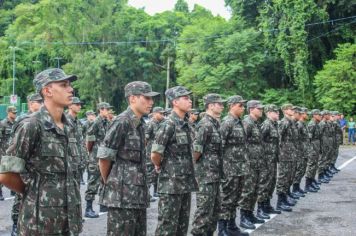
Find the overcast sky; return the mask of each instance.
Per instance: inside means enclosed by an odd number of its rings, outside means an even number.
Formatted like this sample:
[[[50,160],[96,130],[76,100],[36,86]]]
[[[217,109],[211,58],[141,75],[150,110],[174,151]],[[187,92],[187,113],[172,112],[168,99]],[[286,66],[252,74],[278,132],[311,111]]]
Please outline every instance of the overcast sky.
[[[176,2],[176,0],[129,0],[129,5],[139,8],[145,7],[145,11],[149,14],[152,15],[156,13],[161,12],[168,10],[172,10],[173,9]],[[185,0],[188,4],[190,9],[192,9],[194,5],[194,4],[198,4],[208,9],[215,15],[219,15],[223,17],[228,19],[230,16],[230,14],[228,10],[225,6],[224,0]]]

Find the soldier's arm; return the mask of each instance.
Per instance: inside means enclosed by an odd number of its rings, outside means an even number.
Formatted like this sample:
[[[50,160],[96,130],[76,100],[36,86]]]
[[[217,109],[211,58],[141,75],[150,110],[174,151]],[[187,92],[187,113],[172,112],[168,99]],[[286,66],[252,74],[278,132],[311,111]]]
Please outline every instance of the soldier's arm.
[[[25,185],[20,176],[20,173],[26,172],[25,167],[25,163],[30,157],[30,153],[32,153],[36,143],[38,139],[38,129],[35,124],[31,124],[30,122],[22,122],[17,129],[11,142],[9,147],[6,152],[6,155],[2,156],[0,168],[0,182],[10,189],[14,191],[19,193],[23,193],[25,189]]]
[[[86,139],[86,145],[88,152],[91,152],[93,147],[96,140],[96,136],[95,135],[97,128],[97,123],[95,120],[94,122],[88,129]]]
[[[223,122],[222,123],[220,127],[220,134],[222,141],[222,149],[224,150],[225,145],[226,147],[227,140],[231,131],[231,123],[227,120]]]
[[[111,169],[112,162],[115,162],[117,154],[119,147],[123,145],[125,136],[128,132],[128,124],[119,119],[113,122],[109,128],[107,132],[102,145],[98,149],[97,156],[99,159],[99,167],[101,175],[103,180],[105,184],[110,173]]]
[[[197,127],[196,132],[196,133],[193,145],[193,156],[195,161],[198,161],[203,153],[204,148],[204,144],[206,143],[208,135],[208,127],[205,126],[201,124],[201,122],[200,121]]]
[[[163,153],[164,155],[165,148],[169,140],[171,139],[174,132],[174,128],[173,125],[168,122],[165,122],[160,125],[158,129],[152,145],[151,154],[151,160],[153,164],[154,164],[157,171],[159,171],[162,159],[164,158]]]

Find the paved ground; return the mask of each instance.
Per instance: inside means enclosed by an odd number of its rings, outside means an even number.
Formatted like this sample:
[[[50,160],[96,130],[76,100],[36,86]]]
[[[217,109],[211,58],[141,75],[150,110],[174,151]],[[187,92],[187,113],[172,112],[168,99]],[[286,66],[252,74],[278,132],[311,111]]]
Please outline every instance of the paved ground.
[[[323,185],[321,190],[317,193],[310,193],[304,198],[300,200],[291,213],[284,213],[275,217],[266,223],[260,226],[254,231],[249,233],[253,236],[275,236],[279,235],[294,236],[305,236],[309,235],[324,236],[356,236],[356,160],[351,161],[354,156],[356,158],[356,147],[346,146],[341,148],[338,160],[337,165],[343,167],[341,172],[335,176],[329,184]],[[7,200],[0,203],[0,236],[10,235],[11,225],[10,212],[12,204],[12,199],[8,190],[4,188],[4,194]],[[82,235],[91,236],[105,235],[107,215],[103,214],[97,219],[86,219]],[[154,235],[154,231],[157,223],[157,202],[153,202],[148,210],[148,235]],[[195,209],[195,197],[193,196],[192,202],[191,219]],[[86,186],[82,186],[81,192],[83,196]],[[97,205],[95,204],[96,211],[98,211]],[[274,204],[276,199],[272,199]],[[236,221],[239,222],[239,216]]]

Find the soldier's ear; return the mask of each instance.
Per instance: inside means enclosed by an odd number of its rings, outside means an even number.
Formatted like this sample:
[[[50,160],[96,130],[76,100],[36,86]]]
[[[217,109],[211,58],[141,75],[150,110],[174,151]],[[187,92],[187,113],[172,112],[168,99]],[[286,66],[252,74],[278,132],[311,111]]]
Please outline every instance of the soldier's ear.
[[[42,88],[42,93],[44,97],[51,97],[53,95],[52,90],[50,85],[48,85]]]

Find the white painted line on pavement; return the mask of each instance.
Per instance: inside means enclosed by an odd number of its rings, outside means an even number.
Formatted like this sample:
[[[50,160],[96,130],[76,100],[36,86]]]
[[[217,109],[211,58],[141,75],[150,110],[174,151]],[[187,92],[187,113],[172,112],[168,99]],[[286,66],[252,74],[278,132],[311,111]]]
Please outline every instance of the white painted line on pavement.
[[[3,199],[5,200],[11,200],[15,198],[16,197],[12,196],[10,197]]]
[[[356,159],[356,156],[355,156],[349,160],[345,162],[340,166],[339,165],[338,169],[343,169],[344,168],[349,164]]]

